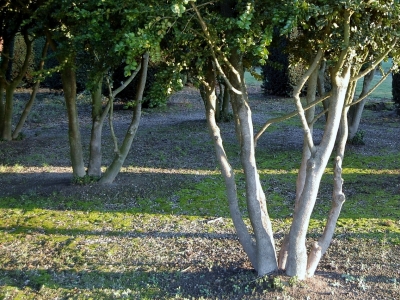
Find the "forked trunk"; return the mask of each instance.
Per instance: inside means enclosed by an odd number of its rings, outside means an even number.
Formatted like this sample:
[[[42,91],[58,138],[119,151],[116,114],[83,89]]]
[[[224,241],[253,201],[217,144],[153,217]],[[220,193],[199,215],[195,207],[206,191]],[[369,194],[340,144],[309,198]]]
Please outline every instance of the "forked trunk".
[[[142,99],[146,81],[149,58],[149,54],[147,53],[142,56],[140,79],[135,100],[136,104],[131,123],[125,136],[124,140],[113,161],[106,171],[102,177],[99,182],[102,183],[112,183],[119,172],[131,147],[132,143],[137,131],[140,121],[141,115]]]
[[[342,165],[348,133],[347,117],[348,107],[344,107],[341,118],[339,134],[339,141],[337,147],[337,155],[335,160],[334,173],[334,180],[333,189],[332,204],[323,234],[318,240],[319,241],[313,243],[309,254],[307,268],[307,277],[311,277],[313,276],[321,258],[328,248],[332,240],[337,221],[341,211],[342,206],[345,200],[345,196],[342,190],[343,181],[341,176],[342,174]]]
[[[207,71],[205,81],[202,88],[206,105],[206,116],[210,134],[213,141],[217,159],[220,165],[222,175],[225,182],[228,201],[230,213],[240,242],[243,248],[250,260],[254,268],[257,269],[257,258],[255,245],[248,231],[241,214],[238,201],[234,170],[229,163],[227,155],[224,149],[222,137],[220,133],[220,129],[217,124],[216,119],[216,115],[217,101],[215,93],[215,79],[212,62],[207,65]]]
[[[321,179],[333,149],[340,122],[345,100],[346,93],[350,78],[350,69],[345,67],[342,76],[334,73],[335,77],[332,83],[332,95],[330,99],[329,114],[326,124],[324,134],[320,145],[316,146],[307,162],[305,182],[304,187],[295,208],[293,219],[289,234],[289,246],[286,270],[287,275],[292,276],[296,276],[300,279],[306,279],[307,265],[306,235],[312,211],[315,204]]]
[[[33,105],[36,97],[37,92],[40,86],[40,80],[37,80],[34,85],[31,93],[30,98],[26,104],[23,112],[21,115],[20,119],[12,135],[12,138],[15,139],[18,137],[24,125]],[[44,66],[44,61],[47,55],[47,52],[49,44],[47,40],[42,50],[42,53],[41,60],[38,65],[37,69],[38,71],[42,71]]]
[[[295,203],[297,203],[303,190],[305,184],[306,176],[306,172],[307,162],[310,158],[311,154],[308,144],[306,142],[306,137],[304,134],[304,139],[302,155],[301,164],[298,172],[298,176],[296,182],[296,196]],[[316,68],[310,77],[308,81],[306,101],[308,105],[309,104],[315,101],[318,82],[319,76],[320,71]],[[287,260],[289,245],[289,240],[288,236],[285,236],[279,254],[279,269],[285,269]],[[313,132],[313,122],[315,114],[315,106],[305,111],[305,115],[310,132],[311,136]]]

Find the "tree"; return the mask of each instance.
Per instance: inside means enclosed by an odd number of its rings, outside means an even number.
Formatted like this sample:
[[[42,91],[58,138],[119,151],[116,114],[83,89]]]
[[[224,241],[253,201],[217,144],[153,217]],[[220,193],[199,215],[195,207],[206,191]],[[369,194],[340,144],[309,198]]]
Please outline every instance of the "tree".
[[[0,9],[1,20],[0,23],[0,39],[2,42],[2,47],[0,63],[0,139],[9,141],[18,136],[19,128],[13,132],[12,126],[13,108],[13,101],[15,90],[22,81],[26,74],[29,66],[30,59],[32,52],[33,37],[29,32],[29,27],[23,24],[24,20],[29,17],[30,10],[37,6],[35,2],[27,3],[21,6],[13,2],[6,2]],[[16,65],[14,59],[14,42],[17,34],[21,34],[26,47],[26,50],[20,67]],[[33,100],[31,100],[25,112],[20,119],[19,126],[22,126],[27,113],[29,112],[29,107]],[[13,67],[18,70],[12,72]]]
[[[396,110],[398,115],[400,115],[400,73],[397,72],[393,74],[392,81],[392,94],[393,100],[395,103]]]
[[[173,9],[177,14],[187,13],[191,18],[197,17],[208,52],[197,68],[205,71],[199,75],[204,87],[207,103],[207,119],[222,174],[225,180],[230,212],[240,241],[253,266],[261,276],[283,268],[288,275],[303,279],[313,275],[321,257],[325,252],[332,238],[336,222],[345,199],[342,187],[341,171],[348,131],[347,114],[353,100],[355,82],[376,68],[397,43],[396,34],[388,32],[387,28],[398,28],[399,5],[391,0],[383,3],[356,1],[342,1],[333,3],[326,1],[308,1],[276,3],[267,1],[256,1],[247,3],[226,0],[212,7],[210,3],[181,1],[174,4]],[[304,133],[303,155],[298,175],[294,214],[289,234],[285,237],[280,253],[276,256],[271,224],[268,215],[265,195],[259,178],[255,156],[255,142],[250,110],[243,73],[247,63],[257,57],[263,62],[271,39],[272,28],[278,24],[284,35],[299,26],[302,32],[293,40],[296,57],[306,66],[305,71],[294,90],[294,101],[297,112],[290,115],[299,115]],[[245,226],[239,208],[234,173],[224,149],[220,130],[214,120],[216,110],[215,75],[218,71],[229,87],[240,151],[240,157],[246,183],[246,199],[248,212],[254,234],[254,239]],[[306,233],[323,174],[334,148],[337,138],[332,204],[325,229],[319,240],[314,242],[307,258]],[[315,143],[312,133],[316,117],[312,107],[329,97],[329,112],[321,142]],[[326,96],[317,98],[318,74],[325,60],[332,84],[332,89]],[[306,106],[301,102],[300,93],[307,83]],[[371,64],[365,70],[360,69],[367,61]],[[190,4],[186,10],[185,3]],[[371,53],[369,47],[375,49]]]
[[[111,183],[118,173],[128,153],[139,124],[144,85],[146,81],[147,67],[150,55],[155,62],[161,58],[159,42],[171,24],[168,16],[156,18],[164,13],[165,4],[160,4],[156,1],[148,1],[144,3],[121,1],[88,1],[77,3],[70,1],[64,1],[60,3],[50,3],[37,10],[31,20],[44,20],[34,29],[45,34],[60,63],[60,70],[68,115],[70,152],[73,174],[77,178],[83,177],[87,175],[99,179],[101,183]],[[92,105],[92,126],[89,155],[89,164],[86,172],[83,156],[82,143],[76,104],[76,69],[84,63],[87,69],[87,89],[91,91]],[[140,78],[136,96],[133,102],[135,109],[123,142],[120,148],[112,125],[113,115],[113,101],[116,95],[132,81],[140,71]],[[114,160],[104,174],[101,173],[102,152],[101,150],[102,128],[107,115],[109,115],[110,124],[115,154]],[[128,78],[121,86],[114,89],[109,79],[111,74],[123,61],[125,65],[124,73]],[[107,106],[102,109],[102,87],[105,77],[109,84],[109,98]],[[168,6],[167,11],[172,14]]]

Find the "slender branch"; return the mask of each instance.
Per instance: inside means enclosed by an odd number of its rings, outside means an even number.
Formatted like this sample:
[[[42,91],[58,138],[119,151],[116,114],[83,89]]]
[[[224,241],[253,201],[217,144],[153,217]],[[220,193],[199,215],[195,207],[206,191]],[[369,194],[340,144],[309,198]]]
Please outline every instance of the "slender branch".
[[[12,139],[16,139],[20,133],[24,125],[33,105],[36,97],[37,92],[40,86],[41,80],[40,82],[40,77],[39,77],[33,86],[30,98],[26,104],[23,113],[22,113],[19,121],[12,135]],[[37,71],[40,72],[43,70],[45,62],[45,58],[46,58],[49,45],[49,43],[47,39],[46,40],[45,45],[44,45],[42,50],[41,59],[37,67]]]
[[[344,65],[349,48],[350,40],[350,23],[351,15],[354,13],[346,9],[344,16],[344,47],[342,51],[341,52],[338,62],[333,71],[333,74],[337,74],[339,71]]]
[[[264,125],[258,132],[255,136],[254,138],[255,142],[255,146],[257,146],[257,142],[258,140],[261,136],[271,124],[283,121],[293,117],[300,113],[299,112],[298,110],[297,110],[290,113],[280,117],[269,119]],[[312,102],[303,108],[305,111],[309,109],[323,101],[327,99],[331,96],[330,92],[323,97],[317,100]]]
[[[141,69],[141,62],[136,69],[131,75],[122,85],[112,92],[112,97],[115,98],[117,94],[118,94],[128,86],[136,76]]]
[[[126,81],[119,87],[116,90],[112,91],[112,89],[109,76],[106,77],[109,93],[109,99],[107,105],[104,110],[100,118],[103,120],[109,111],[109,120],[110,130],[114,145],[114,151],[116,154],[120,154],[119,146],[118,145],[118,141],[116,137],[113,125],[113,105],[114,99],[116,96],[118,94],[129,85],[136,76],[141,69],[142,64],[140,63],[136,69]]]
[[[373,63],[367,68],[361,72],[356,76],[351,78],[350,81],[354,81],[359,79],[363,77],[378,66],[382,61],[382,60],[386,58],[391,51],[392,51],[395,46],[397,42],[397,38],[396,38],[387,50],[378,57],[374,63]]]
[[[310,123],[310,126],[314,125],[317,120],[326,114],[327,111],[328,113],[329,109],[325,109],[316,116],[314,118]]]
[[[384,80],[388,77],[388,75],[392,73],[392,72],[395,67],[395,65],[393,65],[384,76],[382,76],[380,80],[375,84],[375,86],[370,89],[366,94],[361,97],[356,101],[346,105],[347,106],[351,106],[357,104],[362,101],[373,93],[378,86],[382,84]]]
[[[216,1],[210,1],[205,3],[199,4],[198,3],[197,7],[200,7],[216,3],[217,1],[218,3],[218,0]],[[188,8],[188,9],[185,10],[187,11],[195,10],[192,8]]]
[[[228,86],[232,91],[239,95],[243,94],[242,93],[241,91],[233,87],[229,80],[225,74],[216,56],[213,43],[209,32],[206,24],[201,15],[194,2],[190,2],[193,9],[196,13],[199,22],[202,28],[205,35],[206,35],[206,39],[210,47],[211,52],[216,66],[221,75]],[[238,81],[241,82],[240,75],[238,71],[230,64],[229,64],[232,70],[238,78]],[[228,61],[224,55],[222,55],[224,61],[226,62]]]
[[[106,78],[109,92],[109,101],[108,105],[110,105],[109,112],[109,122],[110,130],[112,138],[114,145],[114,152],[117,154],[119,154],[119,150],[118,141],[115,134],[113,124],[113,106],[114,98],[112,89],[109,76]]]
[[[305,116],[304,109],[301,103],[300,97],[300,93],[303,86],[304,86],[308,79],[317,67],[321,61],[323,54],[323,50],[319,49],[311,65],[305,74],[301,78],[298,84],[294,89],[293,96],[295,100],[295,104],[298,111],[305,135],[305,139],[309,147],[311,153],[315,152],[315,147],[313,141],[312,135],[307,120]]]

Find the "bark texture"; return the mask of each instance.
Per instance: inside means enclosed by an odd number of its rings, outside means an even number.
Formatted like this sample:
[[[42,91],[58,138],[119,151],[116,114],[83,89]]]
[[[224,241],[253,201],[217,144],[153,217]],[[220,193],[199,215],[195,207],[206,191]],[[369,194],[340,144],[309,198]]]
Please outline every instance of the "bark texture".
[[[307,277],[311,277],[313,276],[321,258],[325,253],[331,243],[338,218],[340,214],[342,206],[345,201],[345,196],[342,189],[343,184],[342,173],[342,163],[344,156],[346,143],[348,136],[348,131],[347,116],[349,108],[345,106],[343,109],[341,117],[340,131],[337,148],[337,155],[335,160],[332,204],[323,234],[317,241],[313,243],[309,254],[307,268]]]
[[[243,78],[243,68],[240,55],[234,50],[231,55],[230,62],[238,74],[232,74],[230,79],[232,85],[236,87],[236,90],[241,90],[241,95],[231,90],[231,96],[232,106],[236,108],[238,130],[240,133],[241,162],[244,172],[246,184],[246,200],[250,219],[256,240],[257,266],[257,271],[260,276],[276,271],[278,267],[277,262],[271,222],[268,213],[266,203],[266,198],[261,186],[255,159],[255,151],[253,127],[250,107],[248,105],[247,93]]]
[[[72,65],[66,65],[61,72],[61,77],[63,86],[64,96],[66,103],[67,112],[68,118],[68,134],[69,138],[70,152],[71,162],[73,170],[73,175],[76,177],[83,177],[86,175],[83,157],[81,137],[79,126],[79,121],[77,109],[76,104],[76,75]]]
[[[206,114],[207,122],[211,138],[212,138],[217,159],[221,169],[221,173],[225,182],[228,201],[230,213],[240,242],[244,250],[248,256],[254,268],[257,269],[257,259],[256,248],[253,240],[247,229],[242,217],[239,206],[234,171],[230,164],[224,148],[221,133],[216,121],[216,117],[217,101],[215,93],[215,79],[213,65],[210,61],[207,67],[205,82],[202,87],[204,100],[206,104]]]
[[[305,279],[307,274],[307,266],[306,235],[310,217],[316,201],[318,190],[322,176],[333,148],[340,123],[343,108],[345,102],[347,89],[350,79],[350,68],[345,68],[342,73],[337,72],[333,80],[332,87],[332,95],[330,98],[329,113],[323,137],[321,143],[311,151],[311,155],[307,162],[305,183],[295,208],[293,220],[289,235],[289,246],[286,273],[290,276],[296,276],[300,279]]]

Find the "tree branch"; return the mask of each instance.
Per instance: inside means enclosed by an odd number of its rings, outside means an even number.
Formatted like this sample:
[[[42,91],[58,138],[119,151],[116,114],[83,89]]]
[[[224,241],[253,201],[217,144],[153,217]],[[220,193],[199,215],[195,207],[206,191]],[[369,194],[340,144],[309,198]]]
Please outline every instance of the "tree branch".
[[[242,93],[241,91],[233,87],[229,80],[225,74],[216,56],[213,43],[209,32],[206,24],[201,16],[201,15],[194,2],[190,2],[193,9],[196,13],[199,22],[202,28],[205,35],[206,35],[206,39],[210,47],[211,52],[216,66],[221,75],[228,86],[230,90],[231,90],[237,94],[241,95]],[[241,82],[240,75],[238,71],[232,66],[224,55],[222,55],[224,61],[227,62],[231,69],[238,78],[238,81]]]
[[[257,142],[258,140],[261,136],[271,124],[283,121],[293,117],[300,113],[299,112],[298,110],[297,110],[290,113],[280,117],[273,118],[267,121],[254,137],[255,143],[255,147],[257,146]],[[323,97],[317,100],[312,102],[303,108],[304,110],[305,111],[309,109],[323,101],[327,99],[331,96],[330,92]]]
[[[109,109],[109,123],[111,135],[114,145],[114,152],[117,154],[119,154],[119,150],[118,141],[115,134],[113,124],[113,106],[114,98],[112,89],[109,76],[106,78],[109,92],[109,101],[108,105],[110,106]]]
[[[386,58],[391,51],[392,51],[395,46],[397,42],[397,38],[396,38],[387,50],[379,56],[375,62],[370,65],[372,66],[370,66],[361,72],[356,76],[351,78],[350,81],[354,81],[359,79],[363,77],[378,66],[382,61],[382,60]]]
[[[382,84],[384,80],[388,77],[388,75],[392,73],[392,72],[395,67],[395,65],[393,65],[384,76],[382,76],[380,80],[375,84],[375,86],[370,89],[366,94],[361,97],[356,101],[346,105],[346,106],[350,106],[355,105],[362,101],[374,92],[377,87]]]
[[[122,85],[112,92],[112,97],[115,98],[117,94],[118,94],[128,86],[136,76],[141,69],[141,63],[139,63],[138,67],[136,69],[126,81],[122,83]]]
[[[323,54],[323,50],[319,49],[311,65],[305,74],[300,79],[298,84],[295,88],[293,94],[294,100],[295,98],[295,103],[303,128],[305,134],[305,138],[311,152],[311,153],[315,152],[315,148],[312,137],[311,133],[304,111],[304,109],[301,103],[300,96],[301,90],[311,75],[317,67],[321,61]]]

